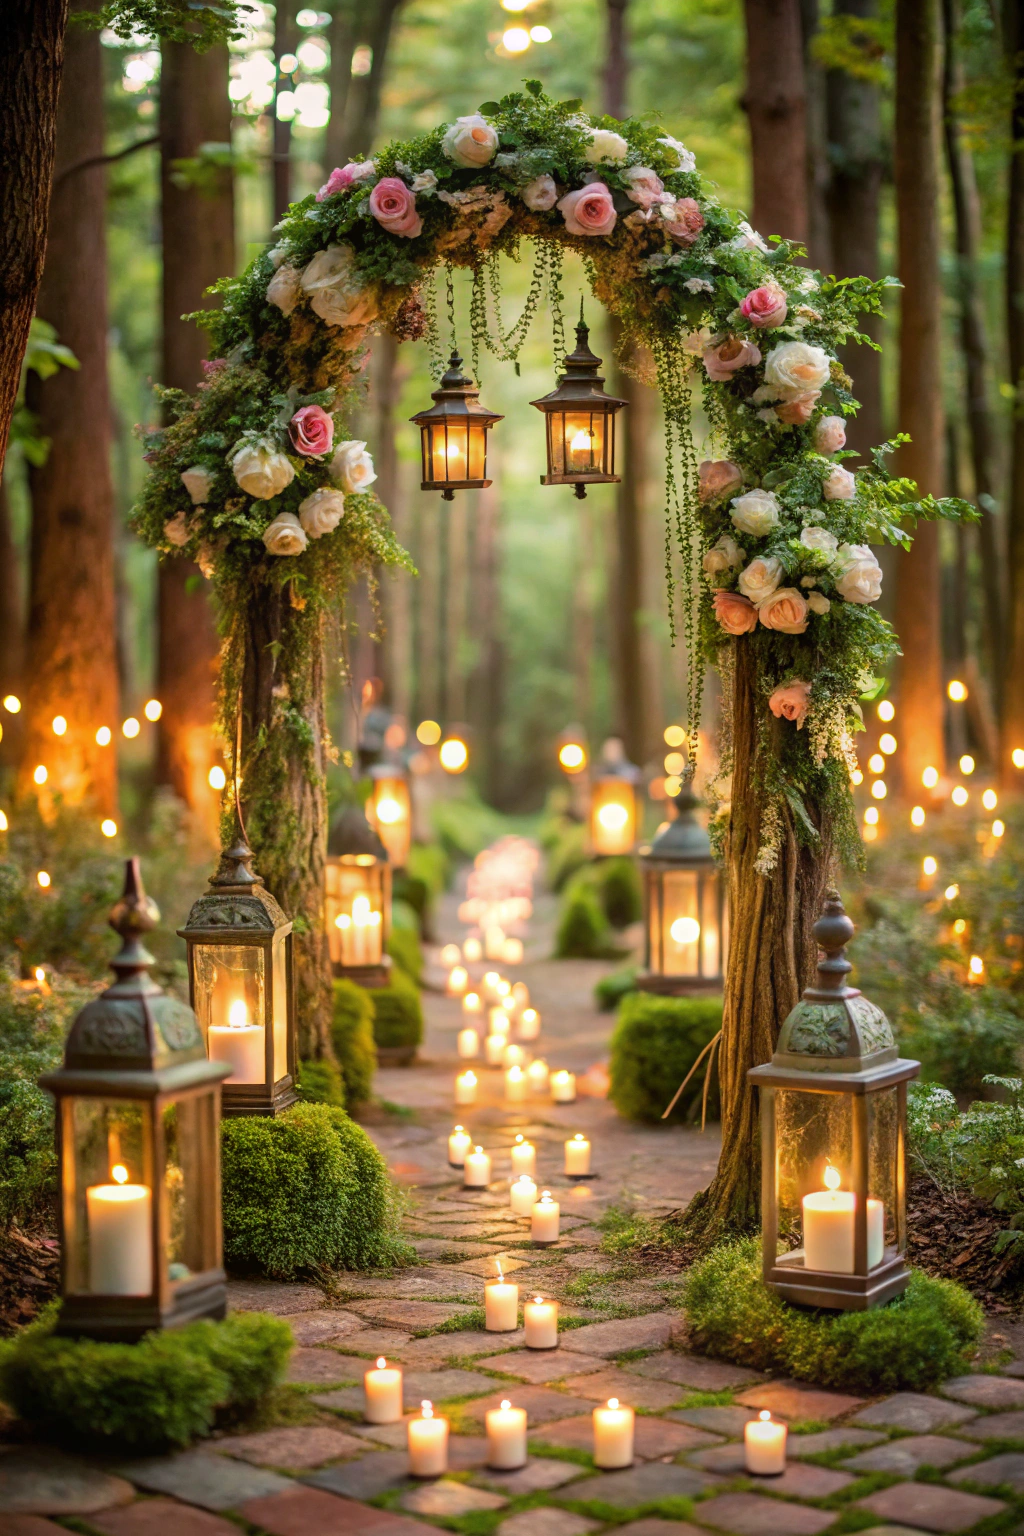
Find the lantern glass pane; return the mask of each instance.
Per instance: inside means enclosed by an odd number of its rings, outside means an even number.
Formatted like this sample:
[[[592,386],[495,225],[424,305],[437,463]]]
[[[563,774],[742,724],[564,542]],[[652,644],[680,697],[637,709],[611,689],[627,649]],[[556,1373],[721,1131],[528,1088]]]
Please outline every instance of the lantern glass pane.
[[[481,420],[471,420],[468,428],[469,450],[469,471],[467,478],[475,480],[486,478],[487,429]]]
[[[227,1081],[234,1083],[261,1083],[266,1081],[265,1033],[267,1020],[264,950],[258,945],[213,945],[197,943],[193,951],[194,979],[194,1008],[206,1041],[209,1059],[230,1062],[234,1068]]]
[[[884,1239],[886,1247],[895,1247],[897,1240],[897,1210],[899,1181],[897,1177],[898,1141],[898,1114],[897,1089],[892,1087],[871,1093],[867,1097],[869,1145],[869,1196],[882,1202]]]
[[[167,1106],[163,1112],[165,1151],[164,1187],[166,1192],[168,1245],[167,1250],[168,1279],[174,1284],[184,1281],[218,1266],[216,1242],[215,1182],[211,1176],[218,1154],[216,1142],[216,1119],[213,1092],[204,1092]]]
[[[564,467],[555,472],[564,474],[598,474],[604,472],[604,451],[605,417],[603,413],[578,411],[568,411],[561,415],[562,429],[558,445],[558,450]]]
[[[804,1214],[802,1205],[803,1197],[827,1191],[826,1168],[831,1167],[838,1174],[840,1191],[850,1192],[852,1181],[853,1120],[851,1095],[781,1089],[776,1092],[776,1182],[778,1205],[779,1234],[784,1240],[804,1242]]]
[[[327,927],[331,961],[345,966],[381,964],[383,952],[384,915],[384,890],[383,867],[367,855],[345,856],[328,864]],[[357,953],[369,958],[356,959]]]
[[[700,896],[701,914],[701,975],[712,978],[722,974],[722,961],[721,938],[719,926],[721,899],[720,891],[721,875],[716,866],[702,871]]]
[[[594,850],[599,855],[616,855],[632,852],[635,840],[636,805],[633,785],[625,779],[595,780],[592,791],[591,836]]]
[[[288,1073],[288,935],[282,932],[274,935],[271,954],[272,972],[273,1029],[273,1081],[278,1081]]]
[[[66,1254],[66,1289],[69,1294],[144,1296],[154,1293],[153,1141],[151,1107],[147,1101],[77,1097],[65,1102],[63,1189]]]
[[[470,424],[468,417],[455,417],[434,423],[431,427],[431,470],[430,479],[436,482],[462,481],[474,477],[470,472],[472,459]]]
[[[371,820],[387,851],[391,864],[397,868],[404,868],[408,860],[411,838],[411,809],[409,787],[405,779],[398,777],[376,779],[369,808]]]
[[[663,937],[664,974],[670,976],[696,976],[700,974],[699,960],[703,930],[700,920],[699,901],[699,878],[696,870],[667,870],[663,877],[664,900],[662,921]]]

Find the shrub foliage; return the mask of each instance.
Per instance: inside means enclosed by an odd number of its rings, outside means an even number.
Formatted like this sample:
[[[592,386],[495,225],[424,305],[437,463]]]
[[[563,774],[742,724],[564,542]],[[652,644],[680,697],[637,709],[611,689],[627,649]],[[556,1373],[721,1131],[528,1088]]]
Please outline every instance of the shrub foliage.
[[[373,1033],[376,1045],[379,1049],[417,1048],[423,1039],[423,1015],[419,992],[415,984],[398,965],[392,971],[390,983],[387,987],[371,990],[369,994],[373,1005],[374,1013]]]
[[[624,996],[610,1044],[610,1096],[621,1116],[651,1123],[660,1122],[662,1114],[699,1055],[722,1026],[722,1000],[718,998],[673,998],[637,991]],[[699,1069],[676,1105],[672,1119],[691,1117],[701,1114],[704,1071]],[[709,1113],[718,1114],[717,1086],[713,1086],[708,1099]]]
[[[331,1028],[333,1047],[343,1077],[345,1102],[350,1106],[370,1101],[373,1090],[373,1078],[377,1061],[374,1034],[374,1006],[369,992],[350,981],[339,979],[333,983],[333,1006]]]

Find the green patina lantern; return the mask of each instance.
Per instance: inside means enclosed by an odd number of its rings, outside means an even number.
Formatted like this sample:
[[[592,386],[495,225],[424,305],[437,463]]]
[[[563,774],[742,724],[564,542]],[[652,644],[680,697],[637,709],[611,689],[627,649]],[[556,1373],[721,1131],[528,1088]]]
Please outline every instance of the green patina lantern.
[[[852,968],[843,951],[855,932],[836,891],[830,890],[814,932],[821,949],[817,980],[785,1020],[772,1061],[749,1070],[748,1078],[759,1087],[762,1140],[762,1234],[765,1282],[791,1303],[845,1310],[863,1310],[888,1301],[906,1290],[906,1143],[907,1083],[919,1074],[919,1062],[899,1058],[891,1027],[883,1012],[845,981]],[[777,1256],[779,1235],[800,1234],[801,1246]]]

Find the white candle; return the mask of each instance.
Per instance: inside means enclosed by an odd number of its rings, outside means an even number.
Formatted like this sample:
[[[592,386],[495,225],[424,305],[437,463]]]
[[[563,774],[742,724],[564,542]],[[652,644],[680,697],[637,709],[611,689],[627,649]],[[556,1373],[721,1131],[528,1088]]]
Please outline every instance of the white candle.
[[[525,1340],[526,1347],[530,1349],[549,1349],[556,1348],[558,1343],[558,1302],[536,1297],[531,1301],[527,1301],[524,1306]]]
[[[787,1430],[786,1424],[772,1422],[769,1410],[761,1410],[758,1419],[747,1421],[744,1430],[744,1446],[746,1471],[756,1475],[779,1475],[785,1471]]]
[[[560,1210],[559,1203],[553,1200],[549,1191],[544,1191],[540,1199],[533,1205],[531,1213],[531,1238],[536,1243],[553,1243],[559,1240],[559,1218]]]
[[[620,1406],[617,1398],[610,1398],[604,1407],[597,1407],[593,1410],[594,1466],[605,1469],[624,1468],[633,1463],[634,1424],[634,1409]]]
[[[522,963],[524,951],[523,943],[521,939],[514,937],[505,938],[501,957],[506,964],[515,965]]]
[[[484,946],[487,959],[502,959],[505,937],[502,928],[495,924],[486,928],[484,936]]]
[[[448,1153],[450,1165],[454,1167],[463,1167],[466,1154],[472,1145],[472,1138],[461,1125],[456,1125],[448,1140]]]
[[[227,1025],[211,1025],[208,1032],[208,1053],[210,1060],[229,1063],[232,1069],[227,1081],[242,1083],[264,1082],[266,1075],[266,1032],[264,1026],[249,1024],[245,1002],[239,999],[230,1004]]]
[[[460,964],[462,958],[462,954],[457,944],[449,943],[442,947],[439,958],[442,965],[450,967]]]
[[[503,1007],[494,1007],[489,1010],[489,1027],[491,1035],[499,1035],[505,1037],[509,1035],[511,1026],[509,1015]]]
[[[448,1441],[449,1423],[444,1417],[434,1417],[431,1401],[423,1399],[421,1417],[408,1420],[408,1437],[409,1471],[412,1476],[425,1477],[437,1477],[448,1470]]]
[[[464,1162],[464,1188],[486,1188],[491,1182],[491,1158],[480,1146],[476,1146],[473,1151],[466,1154]]]
[[[498,973],[494,971],[489,971],[484,974],[482,985],[483,996],[491,1003],[497,1003],[499,995],[496,989],[501,979]]]
[[[565,1070],[560,1070],[552,1074],[550,1080],[551,1097],[555,1103],[565,1103],[574,1102],[576,1097],[576,1080],[574,1074]]]
[[[477,1079],[475,1073],[470,1069],[456,1076],[455,1087],[455,1104],[464,1106],[476,1104]]]
[[[528,1080],[526,1074],[521,1066],[513,1065],[505,1074],[505,1098],[507,1102],[514,1103],[526,1102],[528,1087]]]
[[[473,1059],[479,1054],[479,1033],[474,1027],[462,1028],[458,1033],[457,1042],[458,1055],[464,1059]]]
[[[151,1228],[152,1192],[146,1185],[127,1183],[128,1173],[124,1165],[115,1165],[111,1172],[113,1182],[86,1188],[89,1252],[89,1288],[91,1292],[110,1295],[149,1295],[153,1286],[152,1239]]]
[[[469,978],[466,969],[460,965],[452,967],[447,982],[447,991],[450,996],[462,996],[467,990]]]
[[[467,993],[463,996],[462,1003],[462,1009],[464,1014],[471,1015],[481,1014],[483,1010],[483,1003],[478,993],[472,991]]]
[[[518,1031],[520,1039],[527,1041],[537,1039],[540,1033],[541,1019],[539,1012],[529,1006],[520,1013]]]
[[[494,990],[501,1006],[505,1008],[506,1012],[509,1011],[505,1000],[510,998],[512,989],[510,983],[504,978],[500,977],[495,985]]]
[[[802,1200],[805,1268],[844,1273],[854,1273],[854,1233],[856,1198],[854,1192],[839,1190],[840,1174],[831,1164],[827,1164],[824,1173],[825,1190],[807,1195]],[[881,1201],[869,1197],[867,1215],[868,1237],[868,1269],[881,1263],[884,1253],[884,1209]]]
[[[385,1357],[379,1357],[374,1368],[368,1369],[364,1375],[365,1421],[376,1424],[399,1422],[403,1415],[402,1371],[400,1367],[388,1367]]]
[[[529,990],[527,986],[524,982],[518,981],[512,986],[511,998],[517,1011],[520,1012],[529,1006],[530,998]]]
[[[527,1063],[527,1054],[524,1048],[517,1044],[506,1044],[503,1055],[503,1063],[506,1068],[514,1066],[525,1067]]]
[[[511,1162],[513,1176],[517,1177],[524,1174],[534,1177],[536,1172],[536,1149],[532,1143],[524,1139],[522,1134],[518,1133],[511,1149]]]
[[[588,1139],[581,1133],[576,1133],[574,1137],[567,1140],[564,1145],[565,1157],[565,1173],[570,1176],[582,1176],[590,1173],[591,1145]]]
[[[523,1466],[527,1459],[527,1410],[512,1407],[509,1400],[502,1400],[500,1408],[487,1410],[485,1417],[488,1446],[488,1465],[493,1468],[510,1470]]]
[[[506,1040],[503,1035],[495,1034],[489,1034],[484,1041],[486,1063],[490,1066],[499,1066],[503,1063]]]
[[[547,1094],[549,1086],[549,1070],[545,1059],[538,1058],[530,1063],[527,1072],[531,1093],[536,1096],[542,1096]]]
[[[470,963],[478,963],[482,958],[482,948],[480,940],[474,936],[466,939],[462,947],[462,953],[464,960]]]
[[[513,1182],[510,1188],[510,1208],[515,1215],[531,1217],[537,1194],[537,1186],[533,1179],[524,1173]]]
[[[499,1263],[497,1280],[485,1284],[485,1331],[511,1332],[517,1328],[518,1316],[518,1285],[504,1280]]]

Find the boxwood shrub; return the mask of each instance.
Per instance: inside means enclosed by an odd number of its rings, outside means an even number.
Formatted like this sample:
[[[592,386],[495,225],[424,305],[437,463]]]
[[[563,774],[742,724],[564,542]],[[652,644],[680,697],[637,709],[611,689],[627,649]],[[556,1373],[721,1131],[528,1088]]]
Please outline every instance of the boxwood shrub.
[[[415,1052],[423,1038],[423,1014],[419,992],[415,984],[397,964],[392,971],[390,983],[387,987],[371,990],[369,994],[373,1005],[374,1013],[373,1033],[377,1050],[408,1050]]]
[[[328,1104],[341,1109],[345,1106],[345,1091],[341,1068],[337,1062],[328,1060],[299,1061],[297,1088],[299,1097],[303,1102]]]
[[[699,1055],[722,1026],[722,998],[672,998],[636,990],[622,999],[610,1046],[610,1097],[623,1117],[650,1123],[660,1122],[662,1114]],[[673,1119],[694,1118],[701,1113],[704,1071],[700,1068],[673,1110]],[[717,1079],[715,1075],[708,1101],[708,1114],[718,1114]]]
[[[595,866],[595,875],[605,916],[614,929],[622,930],[642,917],[642,892],[637,864],[630,856],[601,859]]]
[[[374,1004],[367,990],[348,980],[338,979],[333,982],[332,1042],[343,1080],[346,1105],[351,1107],[371,1100],[373,1091],[373,1078],[377,1062],[374,1034]]]
[[[583,871],[569,882],[563,894],[556,931],[555,958],[619,958],[622,952],[616,945],[589,871]]]
[[[399,966],[412,981],[418,985],[421,980],[424,961],[417,928],[408,923],[396,923],[389,936],[387,943],[387,952],[395,964]],[[410,909],[405,908],[411,920],[415,918]],[[398,908],[401,904],[395,903],[392,909]]]

